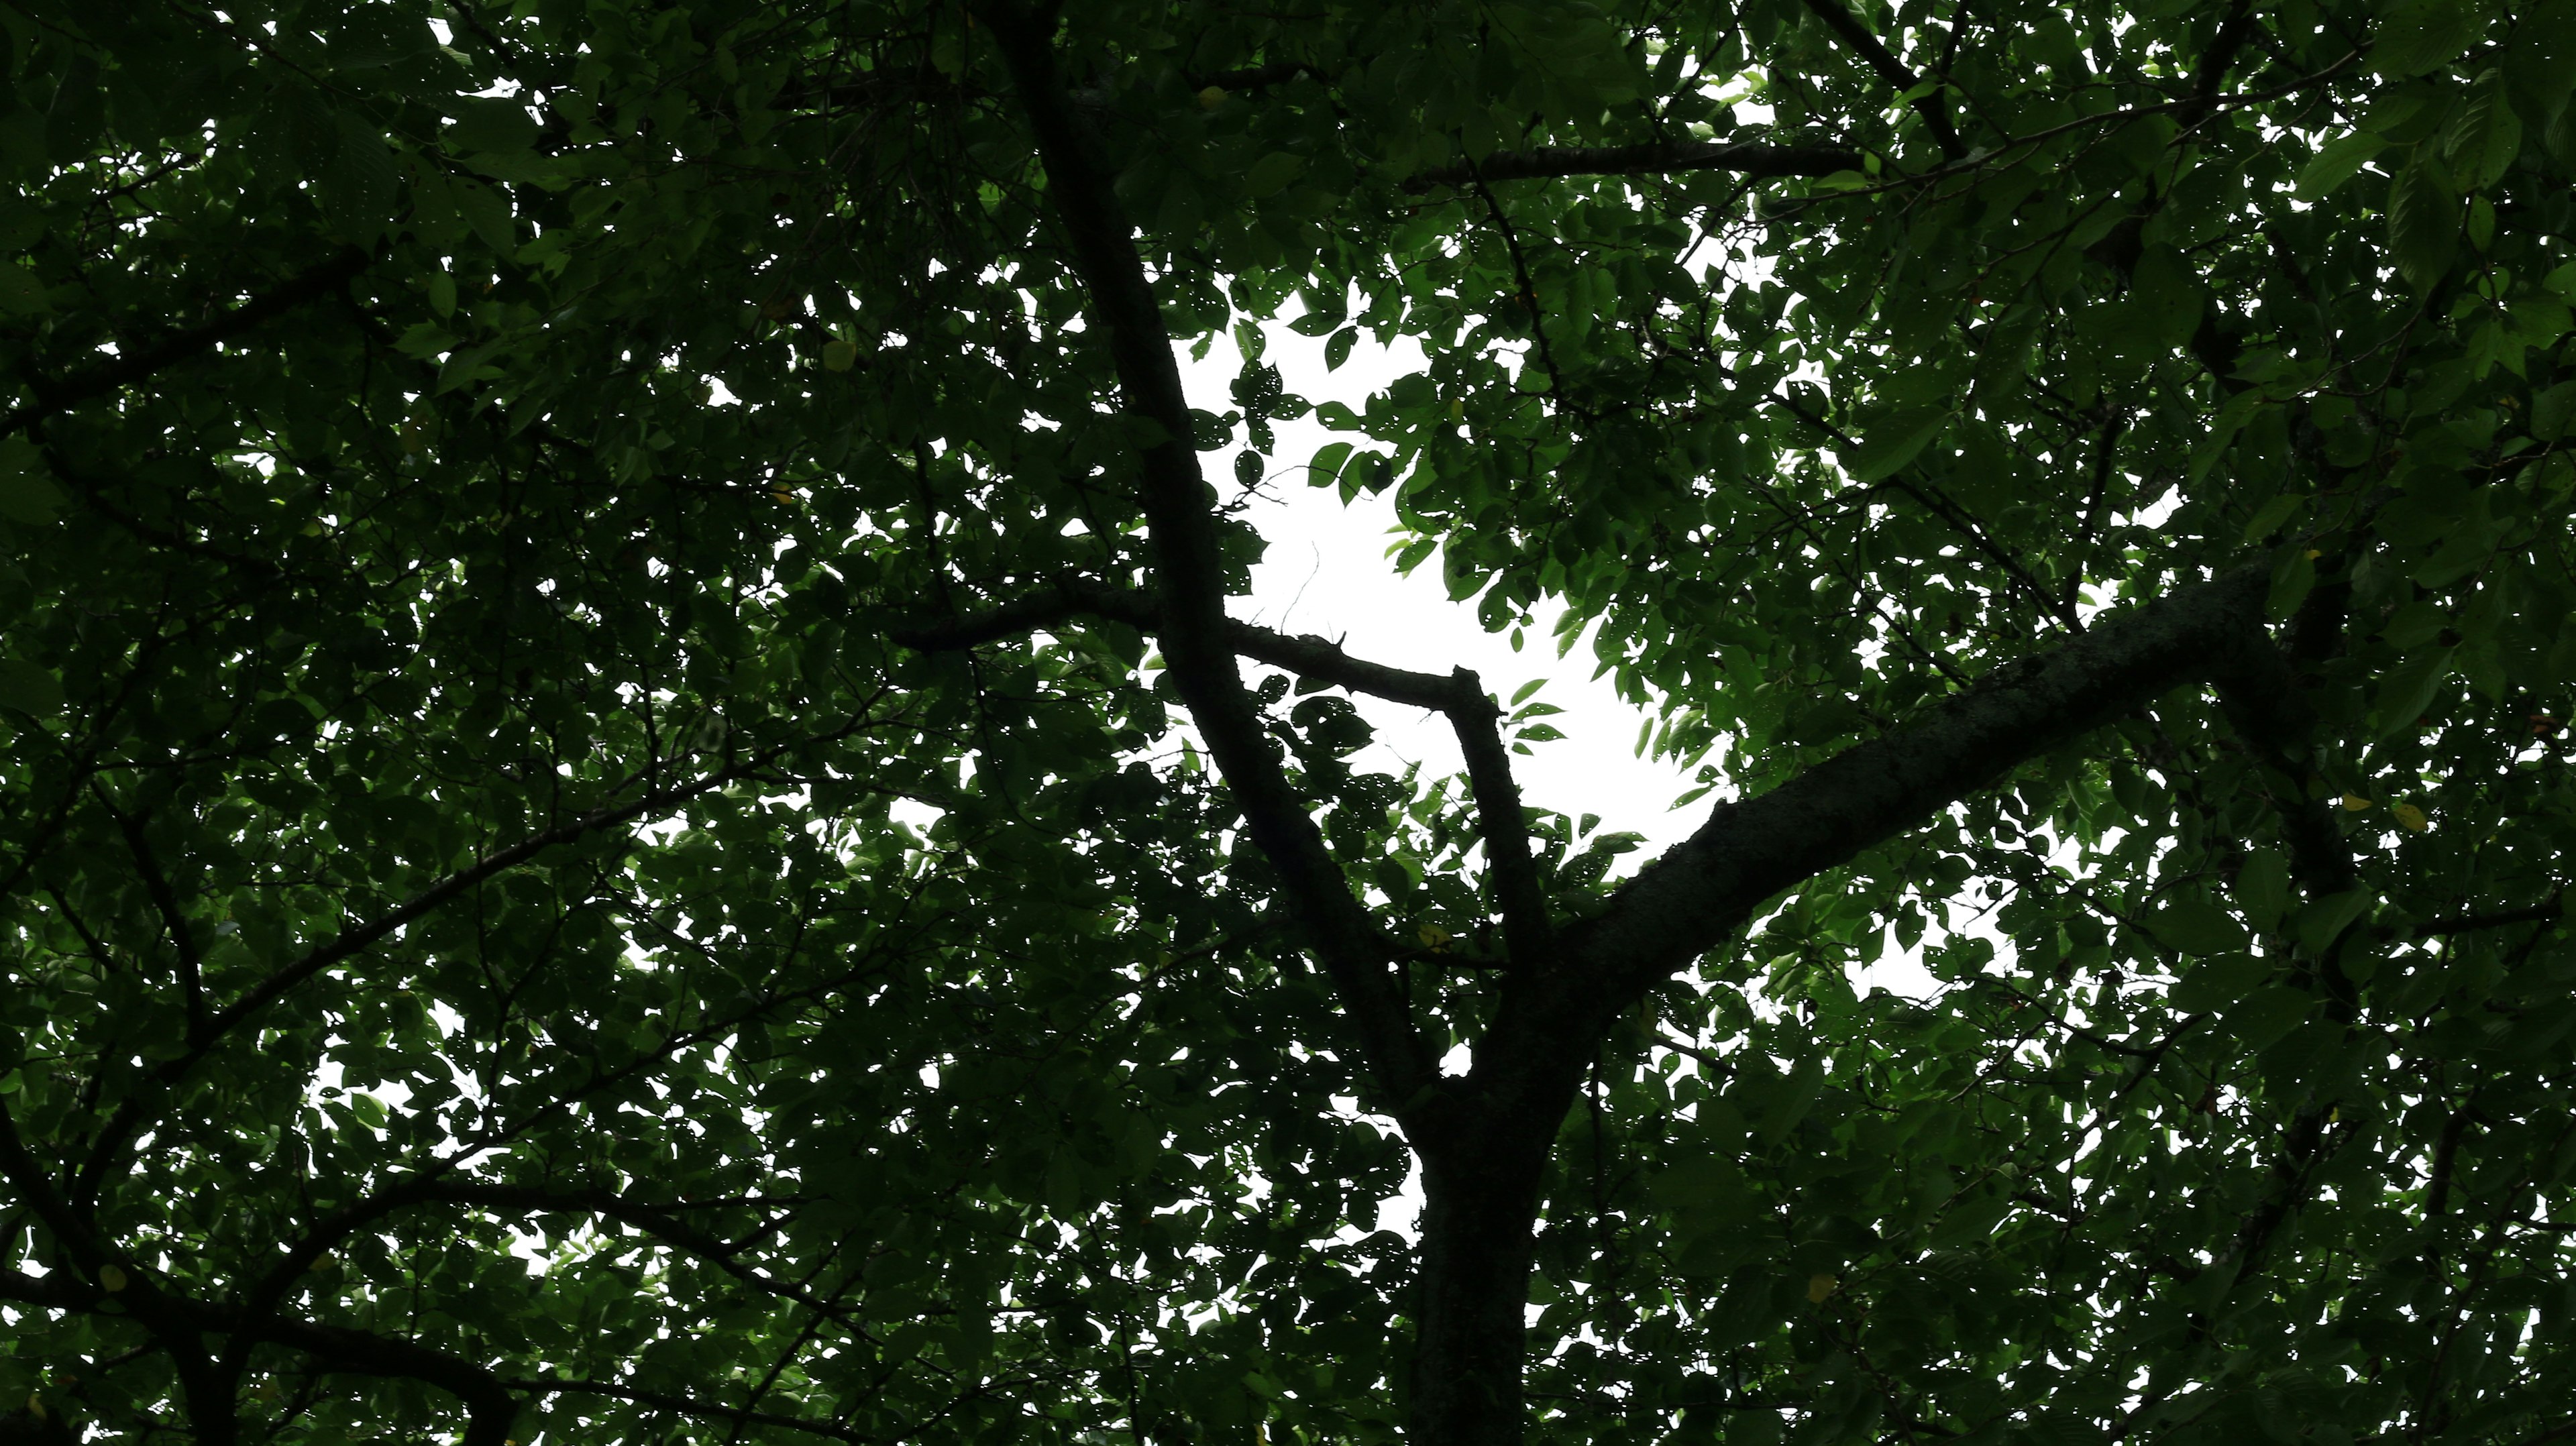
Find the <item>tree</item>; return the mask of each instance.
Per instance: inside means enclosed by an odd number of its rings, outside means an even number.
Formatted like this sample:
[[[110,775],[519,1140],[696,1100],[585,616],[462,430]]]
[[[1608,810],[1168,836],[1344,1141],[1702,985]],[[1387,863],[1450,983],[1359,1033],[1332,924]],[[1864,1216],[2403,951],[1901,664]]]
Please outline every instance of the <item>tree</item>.
[[[14,0],[6,164],[0,850],[7,990],[0,1067],[0,1433],[240,1440],[1214,1441],[2553,1441],[2576,1415],[2567,1250],[2576,952],[2566,937],[2569,427],[2576,6],[2459,1],[1664,5],[645,0],[121,6]],[[1698,767],[1698,831],[1640,868],[1595,818],[1639,801],[1522,798],[1512,760],[1553,737],[1544,706],[1228,616],[1262,544],[1243,499],[1280,468],[1344,497],[1393,491],[1419,565],[1516,643],[1549,607],[1656,722],[1641,745]],[[1261,356],[1279,321],[1345,355],[1363,330],[1428,357],[1307,458],[1277,459],[1273,423],[1309,412]],[[1464,775],[1367,772],[1355,693],[1445,714]],[[1175,359],[1231,339],[1245,359],[1226,415],[1190,410]],[[1919,948],[1937,996],[1855,990],[1851,967]],[[1418,1161],[1419,1246],[1373,1224]]]

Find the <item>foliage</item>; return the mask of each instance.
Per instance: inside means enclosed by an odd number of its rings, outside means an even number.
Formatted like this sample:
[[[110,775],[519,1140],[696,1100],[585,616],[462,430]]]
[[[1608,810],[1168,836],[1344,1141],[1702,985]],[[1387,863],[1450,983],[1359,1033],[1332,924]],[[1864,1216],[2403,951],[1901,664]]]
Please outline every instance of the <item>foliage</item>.
[[[259,0],[131,6],[12,0],[0,145],[0,351],[15,389],[0,425],[0,1400],[114,1440],[1240,1441],[1550,1441],[2543,1442],[2576,1416],[2566,1249],[2576,953],[2562,933],[2570,685],[2576,3],[1792,1],[1077,2],[1049,20],[941,0]],[[1555,735],[1543,707],[1371,674],[1323,645],[1207,630],[1262,545],[1231,492],[1173,513],[1179,447],[1397,503],[1417,566],[1517,643],[1550,606],[1656,721],[1643,745],[1698,767],[1707,848],[1623,872],[1622,799],[1509,799],[1492,768]],[[1408,1366],[1451,1265],[1374,1226],[1412,1146],[1534,1248],[1527,1381],[1474,1378],[1514,1423],[1450,1413],[1451,1371]],[[1278,457],[1273,423],[1313,411],[1261,357],[1270,323],[1329,340],[1413,338],[1426,355],[1312,459]],[[1458,718],[1476,777],[1371,773],[1345,689],[1411,688]],[[2277,644],[2122,653],[2153,598],[2194,606],[2254,567]],[[1158,332],[1245,358],[1227,415],[1156,410]],[[1479,1104],[1537,1140],[1526,1201],[1469,1177]],[[1856,991],[1852,968],[1920,948],[1938,997]],[[1824,792],[1881,765],[1927,780],[1901,809]],[[1664,924],[1679,965],[1584,950]],[[1943,754],[1982,707],[2030,720]],[[1557,1051],[1523,1091],[1502,1037]],[[1475,1076],[1405,1073],[1481,1041]],[[2080,664],[2112,680],[2078,708],[2056,681]]]

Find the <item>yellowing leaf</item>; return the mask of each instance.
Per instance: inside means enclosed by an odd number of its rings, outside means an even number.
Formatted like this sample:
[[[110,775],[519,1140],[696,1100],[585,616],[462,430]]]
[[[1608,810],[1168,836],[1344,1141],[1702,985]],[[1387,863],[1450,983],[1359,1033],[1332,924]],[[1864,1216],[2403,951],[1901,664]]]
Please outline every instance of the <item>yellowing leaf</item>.
[[[2348,793],[2341,797],[2342,806],[2347,810],[2357,812],[2366,810],[2373,806],[2373,800]]]
[[[822,352],[823,363],[827,369],[838,372],[849,370],[855,362],[857,351],[856,343],[847,339],[837,339],[826,344]]]
[[[1446,952],[1452,936],[1445,930],[1433,924],[1422,924],[1418,930],[1418,935],[1424,945],[1435,953]]]
[[[121,1291],[127,1286],[128,1280],[124,1272],[117,1266],[111,1264],[102,1267],[98,1272],[97,1279],[101,1288],[111,1294]]]
[[[2400,802],[2392,805],[2392,813],[2400,824],[2409,831],[2422,832],[2429,828],[2429,818],[2419,806],[2408,802]]]
[[[1837,1278],[1829,1274],[1818,1273],[1810,1277],[1807,1288],[1807,1297],[1811,1303],[1821,1303],[1834,1294],[1839,1288],[1840,1283]]]
[[[1228,94],[1223,87],[1211,85],[1199,91],[1196,98],[1203,109],[1213,110],[1222,104]]]

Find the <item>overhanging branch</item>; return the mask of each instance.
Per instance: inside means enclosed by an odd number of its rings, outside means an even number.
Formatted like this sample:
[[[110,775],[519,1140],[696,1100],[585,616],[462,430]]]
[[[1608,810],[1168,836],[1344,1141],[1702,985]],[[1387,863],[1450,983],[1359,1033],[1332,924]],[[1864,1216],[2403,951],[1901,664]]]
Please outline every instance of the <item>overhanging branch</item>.
[[[2097,620],[2091,631],[2035,658],[1999,670],[1910,728],[1847,750],[1764,795],[1719,806],[1694,835],[1669,850],[1620,890],[1603,913],[1568,933],[1566,947],[1576,969],[1599,994],[1591,1007],[1615,1009],[1716,945],[1769,897],[1918,823],[2024,761],[2069,741],[2182,683],[2205,679],[2235,663],[2259,627],[2267,572],[2258,566],[2188,586],[2163,600]]]
[[[1393,1100],[1409,1100],[1437,1071],[1429,1046],[1416,1029],[1378,930],[1325,845],[1319,828],[1292,786],[1243,681],[1224,617],[1225,569],[1210,489],[1192,445],[1194,428],[1159,303],[1095,143],[1065,92],[1053,48],[1053,10],[1034,13],[1014,0],[988,0],[977,7],[1007,68],[1047,176],[1046,196],[1113,360],[1125,411],[1154,425],[1162,435],[1138,454],[1137,488],[1160,598],[1161,640],[1170,676],[1244,816],[1248,834],[1274,867],[1303,933],[1352,1017],[1373,1074]]]
[[[1806,0],[1807,7],[1877,74],[1901,94],[1914,90],[1922,81],[1906,66],[1839,0]],[[1957,158],[1965,155],[1965,147],[1951,123],[1946,104],[1938,90],[1913,98],[1911,103],[1946,156]]]
[[[146,341],[112,359],[56,380],[34,379],[24,384],[32,398],[0,414],[0,436],[9,435],[81,404],[139,382],[288,311],[324,297],[358,276],[371,260],[363,251],[346,250],[207,322]]]
[[[1492,152],[1472,165],[1447,166],[1420,172],[1402,182],[1406,191],[1421,192],[1440,187],[1470,185],[1479,179],[1491,183],[1523,179],[1657,175],[1720,171],[1760,178],[1828,175],[1865,170],[1866,159],[1858,150],[1822,145],[1785,145],[1759,142],[1682,144],[1650,142],[1616,147],[1552,147]]]
[[[1511,956],[1517,964],[1541,967],[1554,958],[1554,939],[1516,782],[1500,732],[1500,711],[1474,672],[1461,668],[1445,676],[1397,668],[1354,657],[1336,643],[1311,635],[1292,636],[1227,617],[1219,632],[1232,652],[1321,683],[1444,714],[1460,742]],[[895,642],[926,651],[963,649],[1094,615],[1156,633],[1163,629],[1164,610],[1156,597],[1087,579],[1067,578],[1040,592],[951,620],[895,631]]]
[[[369,919],[355,922],[251,987],[241,997],[210,1016],[192,1047],[155,1068],[153,1082],[165,1087],[187,1076],[237,1027],[312,978],[361,953],[484,882],[525,863],[547,850],[676,806],[764,769],[787,751],[779,747],[682,785],[647,793],[627,803],[593,811],[498,850],[428,886],[408,900]],[[161,1091],[140,1091],[130,1096],[100,1130],[70,1194],[75,1202],[93,1202],[109,1168],[146,1118]]]

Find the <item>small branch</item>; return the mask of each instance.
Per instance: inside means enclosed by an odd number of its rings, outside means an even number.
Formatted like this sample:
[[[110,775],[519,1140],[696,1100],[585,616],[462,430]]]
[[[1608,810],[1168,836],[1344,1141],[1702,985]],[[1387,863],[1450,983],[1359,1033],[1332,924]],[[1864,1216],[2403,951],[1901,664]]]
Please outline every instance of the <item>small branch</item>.
[[[2109,498],[2109,484],[2116,471],[2117,445],[2126,425],[2126,414],[2113,412],[2105,423],[2099,437],[2090,489],[2076,545],[2072,551],[2073,566],[2065,582],[2059,606],[2063,613],[2073,614],[2080,600],[2086,560],[2106,520]]]
[[[1890,52],[1862,21],[1837,0],[1805,0],[1809,9],[1852,48],[1879,76],[1902,95],[1921,84],[1921,79]],[[1950,120],[1942,92],[1938,90],[1915,98],[1911,103],[1946,156],[1957,159],[1967,151]]]
[[[2078,634],[2084,630],[2081,618],[2072,606],[2051,593],[2010,550],[2003,547],[1972,517],[1938,492],[1907,482],[1900,473],[1876,485],[1893,488],[1913,498],[2003,568],[2008,578],[2026,592],[2042,611]],[[1762,398],[1786,411],[1848,451],[1857,450],[1858,439],[1823,417],[1812,413],[1787,396],[1773,393]]]
[[[0,414],[0,436],[10,435],[86,402],[139,382],[288,311],[326,296],[359,275],[371,261],[365,252],[347,250],[210,321],[132,346],[111,360],[51,382],[37,377],[25,384],[33,399]]]
[[[154,1083],[166,1086],[186,1076],[235,1028],[309,979],[362,952],[481,883],[559,845],[686,802],[763,769],[787,750],[773,749],[685,785],[648,793],[626,804],[596,810],[500,850],[432,884],[407,901],[371,919],[350,926],[266,978],[208,1019],[200,1041],[153,1071]],[[74,1199],[92,1201],[110,1164],[162,1093],[156,1089],[132,1094],[101,1130],[75,1184]]]
[[[1517,298],[1529,326],[1534,349],[1548,377],[1548,392],[1557,405],[1589,420],[1593,413],[1573,403],[1567,394],[1567,380],[1554,355],[1528,264],[1516,230],[1501,203],[1480,175],[1471,179],[1470,186],[1487,207],[1504,242],[1517,285]]]
[[[193,931],[173,888],[145,834],[145,818],[120,811],[93,780],[92,793],[117,824],[134,859],[144,888],[160,917],[177,957],[177,973],[183,992],[187,1023],[187,1042],[192,1048],[202,1044],[206,1025],[201,956]]]
[[[1219,631],[1232,653],[1348,690],[1441,713],[1449,719],[1460,743],[1503,918],[1507,944],[1515,963],[1537,967],[1554,958],[1553,935],[1510,759],[1499,733],[1500,713],[1475,673],[1461,668],[1446,676],[1399,669],[1353,657],[1337,644],[1315,636],[1288,636],[1229,617]],[[962,649],[1065,623],[1086,614],[1109,618],[1154,634],[1163,631],[1165,610],[1154,596],[1085,579],[1066,578],[1048,590],[942,623],[895,631],[895,642],[926,651]]]
[[[1821,176],[1866,170],[1866,157],[1857,150],[1821,145],[1786,145],[1758,142],[1678,144],[1661,141],[1609,147],[1547,147],[1521,151],[1495,151],[1476,162],[1418,172],[1402,181],[1408,192],[1528,179],[1668,175],[1715,171],[1758,177]]]
[[[2137,1059],[2153,1059],[2159,1057],[2167,1045],[2163,1044],[2142,1047],[2126,1044],[2074,1023],[2041,1001],[2023,993],[2004,980],[1989,978],[1993,987],[2013,997],[2019,1006],[2035,1008],[2039,1014],[2073,1037],[2105,1051]]]
[[[2564,885],[2554,889],[2541,903],[2525,907],[2480,914],[2472,913],[2439,918],[2416,925],[2412,932],[2417,938],[2448,937],[2519,924],[2557,920],[2562,917]]]
[[[596,1395],[680,1414],[721,1419],[741,1424],[764,1425],[845,1442],[863,1442],[872,1439],[864,1433],[833,1422],[812,1420],[744,1408],[730,1407],[666,1393],[650,1391],[606,1381],[544,1377],[511,1378],[501,1383],[510,1388],[532,1394],[577,1393]]]

